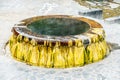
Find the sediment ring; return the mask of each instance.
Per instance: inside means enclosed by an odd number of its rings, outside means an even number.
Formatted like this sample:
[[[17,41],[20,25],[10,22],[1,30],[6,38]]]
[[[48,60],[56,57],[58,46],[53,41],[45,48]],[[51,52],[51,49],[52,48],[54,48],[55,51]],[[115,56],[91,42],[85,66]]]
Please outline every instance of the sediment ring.
[[[109,51],[105,40],[105,33],[101,25],[97,22],[93,20],[83,17],[78,17],[63,15],[50,15],[48,16],[39,16],[26,19],[21,21],[12,28],[13,35],[11,37],[9,41],[10,50],[14,58],[20,61],[26,62],[28,64],[46,67],[51,68],[65,68],[69,67],[82,66],[86,64],[98,61],[104,58],[108,52]]]

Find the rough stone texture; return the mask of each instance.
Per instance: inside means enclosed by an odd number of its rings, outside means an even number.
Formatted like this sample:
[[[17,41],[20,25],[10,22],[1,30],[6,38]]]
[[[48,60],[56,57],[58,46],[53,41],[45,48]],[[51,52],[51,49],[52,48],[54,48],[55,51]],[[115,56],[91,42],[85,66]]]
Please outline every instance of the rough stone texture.
[[[41,15],[54,14],[69,14],[79,16],[77,15],[79,10],[82,6],[79,6],[78,4],[71,0],[34,0],[36,1],[30,0],[0,0],[0,79],[3,80],[120,80],[120,50],[115,50],[113,51],[103,60],[102,61],[87,65],[83,67],[72,68],[64,69],[52,69],[36,67],[27,65],[18,61],[14,60],[10,55],[9,50],[6,51],[6,55],[3,49],[4,43],[8,40],[11,33],[10,31],[14,24],[23,19],[26,18],[33,16]],[[106,32],[106,40],[110,42],[115,43],[120,45],[120,28],[119,24],[108,24],[101,20],[96,20],[98,21],[103,25]],[[82,8],[82,10],[85,9],[86,11],[86,8]]]
[[[120,16],[116,16],[118,17],[114,17],[105,19],[106,22],[111,23],[111,24],[116,23],[120,24]]]
[[[103,13],[103,10],[99,9],[91,9],[93,10],[81,11],[78,13],[81,15],[88,16],[99,19],[102,19],[103,15],[102,17]]]

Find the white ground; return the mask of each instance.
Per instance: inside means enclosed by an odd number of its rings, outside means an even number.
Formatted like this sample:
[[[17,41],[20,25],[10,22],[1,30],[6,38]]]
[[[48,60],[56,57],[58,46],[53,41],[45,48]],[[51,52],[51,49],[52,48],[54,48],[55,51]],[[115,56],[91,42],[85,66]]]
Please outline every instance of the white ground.
[[[119,2],[120,4],[120,0],[114,0],[114,2]]]
[[[24,63],[19,62],[13,59],[10,55],[9,50],[5,53],[3,49],[3,47],[5,43],[9,38],[11,34],[11,28],[12,28],[14,24],[23,19],[33,16],[41,15],[54,14],[66,14],[78,16],[78,11],[81,10],[88,10],[88,9],[82,6],[80,6],[75,2],[71,0],[34,0],[36,1],[30,0],[0,0],[0,80],[120,80],[120,50],[115,50],[110,53],[110,55],[103,60],[99,62],[87,65],[83,67],[72,68],[66,69],[49,69],[31,66],[27,65]],[[110,42],[115,43],[120,45],[120,24],[110,24],[103,22],[105,21],[98,20],[96,20],[102,24],[106,32],[106,40]]]

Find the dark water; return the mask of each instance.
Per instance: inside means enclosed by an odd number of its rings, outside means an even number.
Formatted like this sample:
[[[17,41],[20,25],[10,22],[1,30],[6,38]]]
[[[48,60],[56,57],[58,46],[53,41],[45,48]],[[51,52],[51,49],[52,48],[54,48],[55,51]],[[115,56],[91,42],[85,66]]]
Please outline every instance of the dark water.
[[[80,34],[86,32],[88,29],[89,31],[90,26],[86,23],[85,22],[73,19],[65,18],[46,18],[48,19],[43,19],[33,22],[32,23],[28,25],[28,27],[32,32],[42,35],[46,35],[61,36],[75,35]]]

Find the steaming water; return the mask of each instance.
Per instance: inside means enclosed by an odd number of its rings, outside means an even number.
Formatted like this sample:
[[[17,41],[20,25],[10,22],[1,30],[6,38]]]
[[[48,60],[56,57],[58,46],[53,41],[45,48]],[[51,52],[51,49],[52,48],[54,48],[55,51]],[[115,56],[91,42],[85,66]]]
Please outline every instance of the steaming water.
[[[73,35],[77,35],[85,32],[89,30],[90,26],[86,23],[82,21],[80,21],[73,19],[71,19],[67,18],[69,19],[65,18],[48,18],[50,19],[45,19],[36,21],[28,25],[28,27],[32,32],[42,35],[50,35],[54,36],[52,35],[57,36],[64,36]]]

